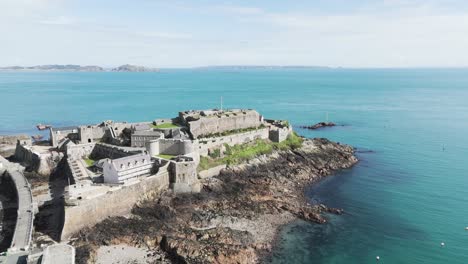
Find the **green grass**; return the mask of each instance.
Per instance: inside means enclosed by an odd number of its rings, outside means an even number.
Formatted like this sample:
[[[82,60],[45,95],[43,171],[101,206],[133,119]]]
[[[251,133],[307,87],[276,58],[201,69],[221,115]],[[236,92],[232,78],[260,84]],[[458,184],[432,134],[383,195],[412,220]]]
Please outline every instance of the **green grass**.
[[[178,128],[179,126],[175,124],[171,123],[165,123],[157,125],[152,124],[152,128],[164,129],[167,128]]]
[[[160,154],[158,155],[157,156],[161,158],[170,160],[171,158],[176,157],[174,155]]]
[[[278,143],[274,143],[270,141],[258,139],[250,143],[232,146],[225,145],[226,150],[224,158],[215,158],[215,155],[211,155],[210,157],[206,157],[202,156],[200,159],[200,163],[198,169],[199,171],[208,169],[222,164],[233,165],[239,164],[247,161],[258,156],[266,154],[271,154],[275,150],[292,150],[301,147],[303,139],[293,132],[285,141]]]
[[[85,158],[84,160],[88,167],[90,167],[94,165],[95,160],[89,158]]]
[[[221,165],[226,163],[221,159],[213,159],[205,156],[201,156],[200,158],[200,162],[198,166],[197,171],[202,171]]]

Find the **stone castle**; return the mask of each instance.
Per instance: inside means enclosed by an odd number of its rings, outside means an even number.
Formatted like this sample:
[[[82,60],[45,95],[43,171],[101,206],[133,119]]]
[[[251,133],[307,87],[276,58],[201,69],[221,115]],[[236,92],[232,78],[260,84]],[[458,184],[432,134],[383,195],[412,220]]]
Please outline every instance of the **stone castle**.
[[[176,193],[199,192],[201,187],[199,178],[206,177],[206,172],[198,172],[197,168],[201,157],[222,149],[227,145],[231,146],[247,143],[259,139],[281,142],[293,131],[286,121],[267,120],[255,110],[247,109],[215,110],[182,111],[173,119],[157,119],[151,122],[142,122],[136,123],[105,121],[99,124],[58,128],[50,127],[50,145],[48,151],[39,151],[37,146],[31,146],[31,142],[18,142],[15,156],[19,160],[42,164],[40,168],[60,166],[67,178],[69,183],[64,192],[65,209],[63,229],[61,235],[64,239],[83,228],[97,223],[110,216],[123,215],[128,214],[133,206],[146,195],[165,190],[170,190]],[[87,215],[85,220],[80,216]]]

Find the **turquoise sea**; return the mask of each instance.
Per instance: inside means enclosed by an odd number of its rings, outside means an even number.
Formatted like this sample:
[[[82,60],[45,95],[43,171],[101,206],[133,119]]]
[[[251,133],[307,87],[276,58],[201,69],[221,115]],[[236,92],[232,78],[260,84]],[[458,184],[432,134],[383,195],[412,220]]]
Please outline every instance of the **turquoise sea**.
[[[324,225],[296,222],[284,228],[273,254],[272,263],[376,263],[376,255],[380,256],[380,263],[468,263],[468,195],[468,69],[338,69],[334,70],[284,69],[279,70],[164,70],[159,73],[28,73],[6,72],[0,73],[0,134],[25,133],[37,134],[33,126],[39,122],[56,126],[95,123],[108,119],[136,121],[175,116],[178,110],[218,107],[222,95],[225,107],[257,108],[267,118],[288,119],[296,126],[323,121],[328,113],[329,120],[345,125],[316,131],[296,130],[306,137],[325,137],[355,146],[361,162],[353,168],[339,173],[308,189],[307,194],[311,201],[345,209],[346,215],[330,217],[330,224]]]

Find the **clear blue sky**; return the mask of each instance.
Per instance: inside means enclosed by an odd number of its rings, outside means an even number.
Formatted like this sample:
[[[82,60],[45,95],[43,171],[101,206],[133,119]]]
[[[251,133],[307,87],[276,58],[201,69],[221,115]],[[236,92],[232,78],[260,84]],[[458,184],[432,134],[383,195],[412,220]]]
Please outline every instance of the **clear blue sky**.
[[[185,67],[211,65],[309,65],[355,67],[436,67],[468,66],[468,0],[306,0],[284,1],[277,0],[225,1],[206,0],[190,1],[166,0],[0,0],[0,65],[74,64],[112,66],[128,63],[158,67]]]

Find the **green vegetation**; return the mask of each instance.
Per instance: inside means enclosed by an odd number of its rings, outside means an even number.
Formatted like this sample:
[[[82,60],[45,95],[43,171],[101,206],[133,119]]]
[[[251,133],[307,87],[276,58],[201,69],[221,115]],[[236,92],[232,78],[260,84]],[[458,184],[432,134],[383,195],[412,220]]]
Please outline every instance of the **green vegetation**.
[[[213,159],[205,156],[201,156],[200,158],[200,162],[198,166],[197,171],[202,171],[221,165],[226,163],[221,159]]]
[[[209,153],[209,156],[214,159],[217,158],[221,157],[221,150],[219,149],[215,149],[215,150]]]
[[[164,129],[167,128],[178,128],[179,126],[175,124],[171,123],[165,123],[157,125],[152,124],[152,128]]]
[[[90,167],[94,165],[95,160],[88,158],[84,158],[84,160],[87,166]]]
[[[198,138],[209,138],[216,137],[227,136],[235,134],[248,132],[253,131],[260,129],[265,128],[265,126],[266,125],[262,124],[258,127],[254,127],[239,129],[231,130],[222,132],[212,133],[198,136],[200,137]]]
[[[161,158],[170,160],[171,159],[176,156],[173,155],[161,154],[158,154],[160,155],[156,155]]]
[[[288,150],[292,150],[301,147],[303,139],[293,132],[285,141],[278,143],[274,143],[270,141],[258,139],[250,143],[232,146],[225,145],[226,150],[224,158],[220,158],[220,150],[214,151],[208,157],[202,156],[200,159],[200,163],[198,169],[200,171],[204,170],[224,164],[231,165],[239,164],[261,155],[270,154],[275,150],[279,150],[283,151]]]

